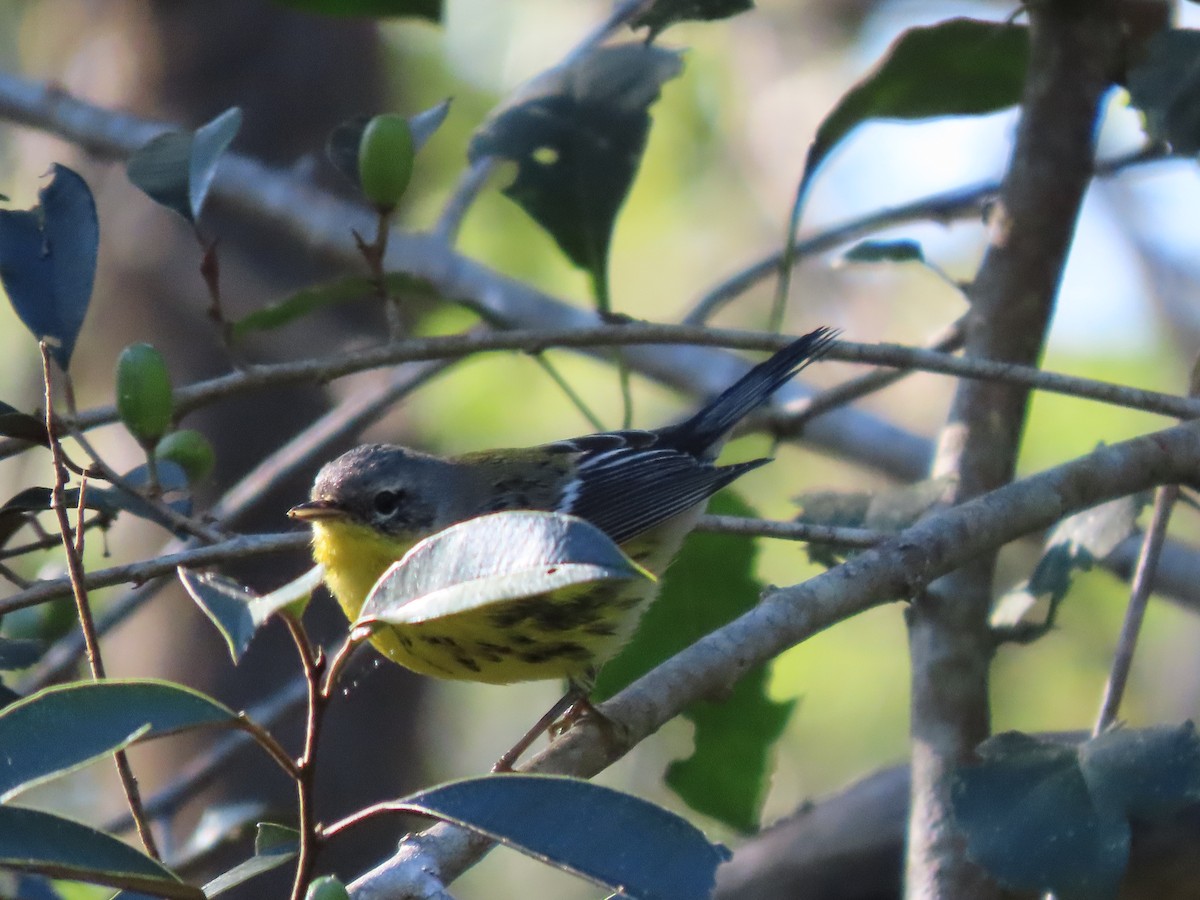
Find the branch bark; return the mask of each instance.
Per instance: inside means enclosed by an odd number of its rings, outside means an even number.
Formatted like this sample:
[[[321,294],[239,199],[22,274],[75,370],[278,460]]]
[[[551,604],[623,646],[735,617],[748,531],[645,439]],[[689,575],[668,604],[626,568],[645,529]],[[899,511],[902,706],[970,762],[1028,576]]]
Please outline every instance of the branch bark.
[[[1015,151],[998,201],[991,214],[991,243],[968,297],[966,356],[1032,366],[1040,357],[1079,210],[1094,168],[1094,134],[1101,100],[1112,82],[1120,43],[1115,3],[1110,0],[1083,3],[1061,1],[1030,4],[1030,60]],[[987,551],[915,596],[908,615],[912,677],[912,788],[905,890],[909,898],[996,897],[999,889],[968,859],[950,814],[950,785],[955,768],[973,759],[974,749],[990,732],[988,673],[994,646],[988,623],[996,553]],[[941,434],[932,475],[956,479],[949,503],[962,503],[1011,481],[1026,417],[1029,389],[966,380],[958,386],[948,423]]]

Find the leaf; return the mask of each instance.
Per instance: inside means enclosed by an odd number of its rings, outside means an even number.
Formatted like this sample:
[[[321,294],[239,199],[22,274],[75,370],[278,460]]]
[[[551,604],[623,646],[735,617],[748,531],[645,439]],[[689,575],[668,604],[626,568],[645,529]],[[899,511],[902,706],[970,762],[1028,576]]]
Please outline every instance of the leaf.
[[[730,855],[723,847],[709,843],[700,831],[680,817],[647,801],[581,780],[563,777],[508,774],[452,782],[410,796],[394,808],[447,820],[483,834],[546,863],[589,879],[636,900],[701,900],[712,895],[716,867]]]
[[[1095,561],[1105,558],[1124,540],[1134,532],[1137,517],[1147,501],[1147,495],[1133,495],[1120,498],[1083,511],[1060,522],[1047,537],[1043,553],[1028,580],[1009,591],[998,600],[991,617],[992,626],[1000,628],[1028,628],[1027,632],[1016,634],[1014,638],[1027,640],[1036,638],[1054,625],[1059,605],[1066,597],[1076,572],[1090,570]],[[1043,599],[1049,604],[1043,623],[1030,623],[1025,621],[1032,609]]]
[[[773,701],[766,694],[770,670],[765,666],[752,670],[733,687],[729,697],[718,703],[701,702],[688,707],[682,715],[695,724],[693,756],[671,764],[666,783],[691,807],[743,832],[755,831],[769,784],[772,750],[790,716],[794,703]],[[593,694],[598,701],[608,698],[665,660],[756,605],[763,586],[753,576],[758,549],[753,541],[727,535],[699,533],[691,535],[669,570],[659,597],[648,609],[630,643],[600,671]],[[711,512],[727,515],[753,516],[755,512],[730,491],[719,493],[708,505]]]
[[[333,166],[356,187],[360,187],[359,172],[359,148],[363,132],[371,117],[363,115],[354,117],[339,124],[331,132],[326,144],[326,153]],[[431,108],[409,117],[408,121],[412,136],[414,153],[419,152],[446,119],[452,101],[448,99]]]
[[[0,636],[0,671],[11,671],[23,669],[33,665],[40,659],[47,646],[42,641],[30,639],[17,639]]]
[[[366,600],[355,626],[379,622],[395,625],[415,624],[579,585],[602,581],[653,578],[629,559],[603,532],[584,520],[560,514],[531,511],[507,511],[482,516],[457,524],[422,540],[384,574]]]
[[[0,435],[7,437],[47,446],[49,442],[44,419],[21,412],[7,403],[0,401]]]
[[[351,276],[327,284],[301,290],[282,301],[255,310],[232,324],[232,336],[239,339],[254,331],[274,329],[288,324],[326,306],[374,298],[377,288],[367,277]],[[385,284],[390,294],[403,292],[440,299],[440,294],[433,284],[421,278],[401,273],[392,273],[385,276]]]
[[[253,637],[264,623],[279,610],[290,607],[294,616],[302,616],[313,591],[321,584],[324,576],[323,567],[316,566],[298,578],[269,594],[262,597],[236,580],[214,573],[199,573],[180,567],[177,571],[185,590],[214,624],[225,640],[235,664],[240,661]]]
[[[240,129],[243,115],[238,107],[232,107],[194,131],[173,131],[156,136],[131,156],[126,169],[130,181],[156,202],[176,212],[194,225],[198,222],[220,158]]]
[[[1144,56],[1128,71],[1127,84],[1131,104],[1143,112],[1146,130],[1152,139],[1168,143],[1174,153],[1192,156],[1200,152],[1200,31],[1183,29],[1166,29],[1153,36],[1146,44]]]
[[[671,25],[683,21],[713,21],[728,18],[754,8],[753,0],[657,0],[631,20],[630,25],[632,29],[647,27],[646,43],[652,43],[661,32]]]
[[[268,823],[259,823],[253,856],[213,879],[204,885],[204,893],[207,898],[211,898],[242,884],[289,861],[297,855],[299,848],[299,833],[293,829],[288,829]],[[286,832],[289,839],[281,839],[280,832]]]
[[[982,764],[961,769],[953,789],[954,814],[967,839],[968,855],[1008,886],[1019,891],[1051,891],[1062,900],[1115,897],[1128,860],[1131,819],[1154,821],[1169,818],[1200,799],[1200,742],[1190,722],[1179,727],[1163,726],[1137,731],[1118,729],[1073,746],[1010,732],[994,737],[979,747]]]
[[[68,819],[36,810],[10,806],[0,806],[0,867],[39,873],[55,878],[77,880],[181,900],[204,900],[203,891],[179,880],[173,872],[113,836]]]
[[[23,211],[0,210],[0,280],[17,315],[37,339],[46,341],[54,359],[63,369],[67,369],[90,302],[97,258],[99,229],[94,201],[86,183],[77,173],[59,164],[54,164],[50,183],[39,191],[39,206]]]
[[[909,120],[951,116],[983,115],[1019,104],[1028,60],[1028,35],[1024,26],[954,17],[932,26],[909,29],[896,40],[874,70],[845,94],[819,126],[807,156],[802,184],[806,184],[830,152],[857,126],[871,119]]]
[[[237,718],[232,711],[208,697],[178,684],[154,680],[109,680],[98,682],[78,682],[46,688],[2,709],[0,718],[0,803],[27,788],[75,769],[138,740],[162,736],[203,725],[232,724]]]
[[[530,83],[490,117],[471,140],[468,154],[472,163],[488,155],[516,161],[517,177],[502,191],[546,230],[573,263],[591,273],[594,284],[606,283],[608,254],[615,219],[637,172],[650,127],[649,106],[658,98],[662,85],[679,74],[683,66],[678,53],[640,44],[607,45],[565,67],[550,69]]]
[[[848,250],[843,256],[843,261],[868,263],[889,262],[925,262],[922,246],[918,242],[910,240],[882,241],[869,240],[860,242]]]
[[[274,0],[278,5],[304,11],[332,16],[367,16],[380,18],[393,17],[411,17],[424,19],[436,23],[441,23],[443,16],[443,0]]]

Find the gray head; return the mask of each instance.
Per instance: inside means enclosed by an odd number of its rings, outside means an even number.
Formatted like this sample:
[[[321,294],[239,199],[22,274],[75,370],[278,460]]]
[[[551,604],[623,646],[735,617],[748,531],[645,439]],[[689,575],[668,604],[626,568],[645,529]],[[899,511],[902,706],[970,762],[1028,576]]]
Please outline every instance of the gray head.
[[[449,464],[439,458],[394,445],[372,444],[357,447],[325,465],[318,473],[311,494],[311,500],[294,508],[288,515],[305,520],[344,517],[390,534],[430,533],[441,526],[445,513],[441,508]]]

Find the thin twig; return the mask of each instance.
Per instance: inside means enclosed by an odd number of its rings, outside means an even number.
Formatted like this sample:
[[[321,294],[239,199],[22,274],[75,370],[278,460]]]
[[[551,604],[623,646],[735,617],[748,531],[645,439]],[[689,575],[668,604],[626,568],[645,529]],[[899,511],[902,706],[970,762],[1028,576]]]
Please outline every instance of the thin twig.
[[[67,472],[62,460],[61,447],[54,420],[53,383],[50,349],[46,341],[42,340],[39,345],[44,383],[47,432],[54,473],[51,504],[56,516],[68,569],[71,590],[75,600],[77,616],[84,636],[87,656],[93,679],[99,681],[105,678],[104,664],[84,582],[84,569],[81,556],[83,533],[82,526],[77,530],[71,527],[65,502],[65,483]],[[139,837],[147,853],[158,860],[159,856],[154,838],[141,805],[139,788],[124,749],[114,751],[114,760],[131,815],[134,819]],[[83,500],[85,486],[80,488],[80,504]]]
[[[285,611],[280,616],[295,644],[300,658],[306,687],[307,709],[304,747],[295,767],[295,778],[298,800],[299,848],[291,896],[291,900],[302,900],[308,883],[311,878],[318,848],[319,834],[314,805],[315,758],[319,736],[329,698],[322,690],[322,671],[325,666],[325,656],[318,650],[314,649],[299,620]]]
[[[589,350],[615,346],[674,345],[768,351],[779,350],[789,342],[787,337],[752,331],[641,323],[580,328],[470,333],[414,339],[334,356],[253,367],[243,372],[233,372],[175,390],[174,403],[180,415],[245,391],[297,383],[330,381],[349,374],[409,362],[454,358],[482,352],[517,351],[534,352],[551,347],[568,347]],[[839,341],[828,351],[829,359],[938,373],[1023,386],[1182,419],[1200,416],[1200,400],[1040,370],[1034,367],[977,359],[965,359],[937,352],[888,344],[867,344]],[[99,407],[79,414],[79,427],[91,428],[114,421],[117,415],[113,407]],[[27,442],[0,441],[0,459],[28,448]]]
[[[131,582],[141,583],[161,575],[170,574],[179,566],[199,567],[227,562],[236,559],[306,548],[311,536],[302,532],[272,534],[242,535],[220,543],[164,555],[154,558],[92,571],[81,576],[80,584],[88,590]],[[27,590],[0,601],[0,615],[70,594],[72,589],[69,577],[37,581]]]
[[[853,548],[865,548],[873,546],[895,535],[890,533],[863,528],[822,525],[793,521],[776,521],[735,516],[708,514],[699,519],[695,531],[772,538],[785,540],[837,545]]]
[[[1165,539],[1172,509],[1179,494],[1178,485],[1164,485],[1157,490],[1150,524],[1144,536],[1131,587],[1131,595],[1115,651],[1099,712],[1093,731],[1094,736],[1102,733],[1115,723],[1130,671],[1142,624],[1152,589],[1154,576]]]

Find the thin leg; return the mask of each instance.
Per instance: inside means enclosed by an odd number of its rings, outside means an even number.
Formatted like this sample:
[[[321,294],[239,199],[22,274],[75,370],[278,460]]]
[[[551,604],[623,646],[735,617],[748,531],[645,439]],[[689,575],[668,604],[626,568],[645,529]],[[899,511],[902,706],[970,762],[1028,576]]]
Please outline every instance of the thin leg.
[[[515,745],[502,755],[492,768],[493,772],[511,772],[515,763],[520,757],[540,735],[550,729],[561,716],[575,709],[581,701],[591,706],[585,695],[581,695],[573,685],[565,695],[550,708],[518,741]]]

